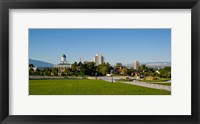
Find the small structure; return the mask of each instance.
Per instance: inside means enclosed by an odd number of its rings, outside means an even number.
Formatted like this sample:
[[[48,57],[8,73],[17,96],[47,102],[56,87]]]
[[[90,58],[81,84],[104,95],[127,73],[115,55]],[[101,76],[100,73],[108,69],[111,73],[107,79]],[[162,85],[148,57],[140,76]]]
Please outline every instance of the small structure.
[[[134,79],[135,78],[137,80],[141,79],[140,78],[140,73],[136,72],[135,73]]]

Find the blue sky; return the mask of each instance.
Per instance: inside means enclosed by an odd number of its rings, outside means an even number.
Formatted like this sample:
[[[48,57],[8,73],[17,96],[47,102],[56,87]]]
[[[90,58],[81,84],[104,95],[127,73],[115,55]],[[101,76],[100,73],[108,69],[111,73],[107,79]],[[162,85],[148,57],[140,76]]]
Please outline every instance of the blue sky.
[[[60,57],[62,54],[66,54],[68,63],[72,63],[75,61],[79,62],[81,57],[81,61],[92,61],[94,56],[98,53],[103,55],[105,57],[105,61],[113,65],[118,62],[125,64],[130,64],[137,60],[138,60],[142,63],[149,62],[171,62],[171,29],[29,29],[29,58],[43,61],[48,62],[54,64],[58,64],[60,61]]]

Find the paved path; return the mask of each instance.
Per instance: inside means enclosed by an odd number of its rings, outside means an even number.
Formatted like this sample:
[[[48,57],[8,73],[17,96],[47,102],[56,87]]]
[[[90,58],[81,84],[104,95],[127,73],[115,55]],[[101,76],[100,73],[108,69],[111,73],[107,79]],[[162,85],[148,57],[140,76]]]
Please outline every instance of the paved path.
[[[153,84],[144,82],[140,82],[135,80],[134,81],[128,82],[122,82],[124,83],[136,85],[140,86],[147,87],[151,88],[164,90],[171,91],[171,86],[162,85],[158,84]]]
[[[171,91],[171,86],[162,85],[158,84],[148,83],[144,82],[140,82],[136,80],[135,80],[128,82],[124,82],[120,81],[120,82],[134,85],[146,87],[151,88],[164,90]],[[117,82],[118,80],[122,78],[123,77],[113,77],[114,78],[112,79],[112,77],[103,76],[101,76],[97,78],[105,81],[112,82],[112,81],[113,80],[113,82]],[[168,83],[167,81],[166,83]]]
[[[112,77],[101,76],[97,78],[99,79],[110,82],[117,82],[115,81],[117,80]]]

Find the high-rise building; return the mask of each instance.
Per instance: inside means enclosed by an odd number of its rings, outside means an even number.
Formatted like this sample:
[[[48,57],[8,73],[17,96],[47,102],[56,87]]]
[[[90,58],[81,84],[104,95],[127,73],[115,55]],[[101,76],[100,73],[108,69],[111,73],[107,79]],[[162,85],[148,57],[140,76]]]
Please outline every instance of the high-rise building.
[[[97,66],[104,63],[104,57],[100,54],[98,54],[94,57],[94,61]]]
[[[140,64],[138,60],[137,59],[134,63],[134,68],[135,70],[139,70]]]

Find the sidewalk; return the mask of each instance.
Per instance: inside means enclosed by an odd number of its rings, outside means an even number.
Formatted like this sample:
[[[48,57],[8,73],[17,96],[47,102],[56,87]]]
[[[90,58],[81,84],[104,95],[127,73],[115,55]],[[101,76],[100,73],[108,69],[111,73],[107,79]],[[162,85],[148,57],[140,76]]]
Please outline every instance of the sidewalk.
[[[171,91],[171,86],[162,85],[158,84],[153,84],[144,82],[140,82],[135,80],[131,82],[121,82],[124,83],[130,84],[134,85],[146,87],[151,88],[164,90]]]

